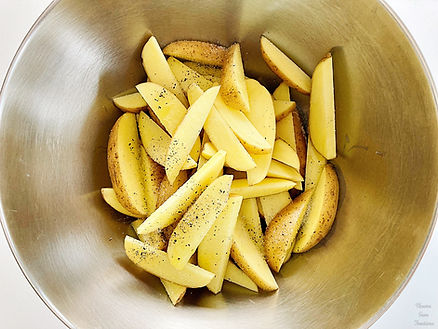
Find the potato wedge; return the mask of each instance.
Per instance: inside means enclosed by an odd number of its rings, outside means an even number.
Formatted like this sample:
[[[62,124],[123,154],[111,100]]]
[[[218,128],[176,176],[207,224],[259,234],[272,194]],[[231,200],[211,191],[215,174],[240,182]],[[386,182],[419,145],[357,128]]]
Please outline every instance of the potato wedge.
[[[294,129],[296,145],[296,150],[300,163],[300,173],[303,177],[305,174],[306,161],[307,151],[307,145],[304,128],[302,124],[300,116],[297,110],[296,110],[292,112],[294,124]]]
[[[179,270],[175,269],[171,264],[168,256],[166,252],[155,249],[140,241],[126,235],[124,245],[127,256],[134,264],[140,267],[147,272],[164,279],[186,287],[195,288],[206,286],[213,278],[214,274],[207,271],[199,267],[189,263],[183,269]]]
[[[189,61],[185,61],[184,64],[197,72],[213,83],[218,83],[220,84],[222,72],[220,68],[213,66],[203,64]]]
[[[265,196],[259,198],[262,209],[264,214],[264,218],[267,225],[269,225],[273,218],[284,208],[292,202],[292,199],[288,191],[284,191],[276,194]]]
[[[290,91],[289,87],[285,82],[281,82],[279,86],[277,87],[273,93],[273,96],[275,100],[290,101]]]
[[[327,235],[330,230],[335,218],[337,209],[339,192],[339,184],[337,175],[333,167],[328,163],[324,168],[321,174],[313,195],[312,199],[309,204],[308,209],[304,218],[303,223],[298,233],[293,250],[294,253],[302,253],[307,251],[316,245]]]
[[[259,83],[255,80],[249,78],[246,82],[248,92],[251,111],[247,116],[248,118],[258,131],[265,139],[271,147],[273,147],[275,139],[276,122],[272,98],[268,91]],[[272,152],[260,155],[253,155],[253,158],[256,165],[255,169],[247,170],[248,183],[252,185],[256,184],[262,181],[267,175],[272,157]]]
[[[114,191],[120,204],[127,210],[138,217],[144,217],[147,213],[147,205],[145,199],[145,188],[143,182],[143,175],[140,154],[140,140],[138,134],[135,114],[131,113],[125,113],[117,120],[110,133],[108,147],[107,157],[109,173]]]
[[[284,118],[296,108],[296,103],[293,101],[275,100],[274,98],[273,102],[276,120],[278,121]]]
[[[138,117],[138,129],[140,133],[142,143],[147,153],[154,161],[163,166],[165,166],[167,152],[171,141],[171,137],[162,129],[148,116],[143,112],[141,112]],[[189,157],[183,166],[183,169],[191,169],[197,166],[196,162],[190,157]]]
[[[136,92],[134,93],[122,96],[114,97],[113,100],[114,105],[121,110],[125,112],[138,113],[143,110],[147,109],[147,105],[146,103],[139,93]]]
[[[161,181],[162,181],[164,176],[164,172],[163,167],[158,164],[152,160],[146,152],[143,146],[141,144],[140,148],[140,152],[142,163],[143,174],[143,178],[147,208],[147,213],[145,214],[149,217],[151,213],[155,211],[157,207],[157,203]]]
[[[250,185],[246,179],[238,179],[234,180],[231,186],[231,193],[243,196],[244,199],[250,198],[254,198],[278,193],[289,190],[295,186],[294,182],[289,180],[274,178],[266,178],[261,182],[254,185]]]
[[[208,289],[215,294],[219,293],[221,291],[226,270],[229,258],[233,235],[242,200],[242,196],[230,196],[225,207],[199,245],[198,250],[198,265],[203,268],[216,275],[213,279],[207,286]]]
[[[132,217],[136,217],[139,215],[130,212],[123,207],[118,200],[113,188],[101,188],[101,192],[102,196],[106,203],[112,207],[115,210],[125,215]]]
[[[276,160],[272,160],[269,169],[267,177],[278,178],[280,178],[294,181],[295,182],[300,182],[304,180],[303,178],[297,170]],[[293,187],[297,189],[297,186]]]
[[[203,150],[205,146],[205,144],[210,143],[210,141],[207,134],[206,133],[204,129],[201,142],[201,153],[198,162],[198,170],[203,166],[208,159],[203,156],[202,155]]]
[[[138,236],[139,240],[156,249],[160,250],[164,250],[167,246],[167,242],[163,234],[160,230],[158,230],[145,234],[141,234],[137,233],[137,230],[143,221],[143,219],[139,219],[132,222],[131,225],[134,230]]]
[[[167,280],[161,279],[161,281],[165,289],[167,294],[173,305],[177,304],[181,301],[185,294],[187,289],[186,287],[172,282]]]
[[[236,43],[229,47],[226,55],[222,71],[221,84],[221,90],[220,92],[225,104],[236,110],[240,110],[246,113],[250,112],[250,107],[248,97],[247,87],[246,87],[244,71],[240,49],[240,45]]]
[[[198,135],[192,148],[189,155],[195,162],[198,162],[199,158],[201,154],[201,140],[199,135]]]
[[[269,40],[266,37],[262,36],[260,41],[262,56],[272,71],[276,74],[289,86],[305,94],[309,94],[311,89],[311,78],[300,68],[287,56]]]
[[[305,190],[311,188],[315,188],[317,184],[322,171],[328,161],[314,148],[313,144],[309,138],[307,150],[307,161],[305,179]]]
[[[217,151],[217,150],[214,145],[210,142],[209,142],[205,144],[204,143],[204,147],[201,154],[206,159],[210,159]]]
[[[263,239],[264,239],[261,224],[258,208],[257,202],[255,198],[244,199],[240,209],[239,216],[242,222],[250,237],[254,242],[259,249],[262,254],[264,254]]]
[[[209,65],[218,66],[222,66],[227,50],[225,47],[207,42],[186,40],[179,40],[181,41],[176,41],[169,44],[163,49],[163,53],[168,56],[176,57],[182,59]]]
[[[182,269],[188,262],[190,258],[195,252],[199,245],[210,229],[220,214],[226,206],[229,195],[232,178],[231,174],[215,179],[202,193],[192,206],[186,212],[174,230],[170,238],[167,251],[171,264],[178,269]]]
[[[312,80],[312,91],[310,99],[309,122],[309,129],[311,138],[314,146],[327,160],[336,158],[336,138],[335,115],[334,90],[333,73],[333,67],[331,53],[321,60],[315,69]]]
[[[297,234],[300,227],[308,205],[312,195],[313,190],[308,190],[299,196],[291,203],[281,210],[268,225],[265,234],[265,252],[267,261],[272,270],[279,272],[282,265],[290,258]]]
[[[166,176],[163,177],[163,179],[160,184],[157,202],[157,208],[159,207],[172,195],[186,182],[188,178],[187,171],[181,171],[175,180],[173,184],[170,183]]]
[[[228,261],[228,262],[224,278],[224,280],[228,281],[255,292],[258,292],[258,288],[256,284],[239,268],[231,261]]]
[[[248,151],[254,154],[264,154],[269,153],[272,149],[272,147],[257,130],[245,115],[240,111],[229,107],[224,101],[220,95],[215,99],[215,107],[230,127],[236,136],[247,150]]]
[[[176,96],[185,107],[189,105],[182,88],[172,72],[160,47],[155,37],[151,36],[144,46],[141,54],[143,67],[150,81],[163,87],[168,90]],[[147,99],[146,102],[150,105]]]
[[[301,169],[300,168],[300,165],[298,156],[295,150],[291,147],[284,141],[281,139],[277,139],[274,144],[273,155],[272,153],[272,158],[285,164],[297,170]]]
[[[260,215],[264,218],[264,214],[263,209],[260,202],[260,198],[256,198],[258,210]]]
[[[165,166],[166,174],[171,184],[173,182],[185,164],[194,145],[210,112],[220,88],[219,86],[208,89],[198,98],[190,108],[187,114],[179,125],[170,143],[166,158],[166,164]]]
[[[185,183],[150,216],[143,223],[138,229],[139,233],[144,234],[168,226],[182,218],[182,217],[195,200],[218,175],[221,170],[222,170],[225,159],[225,151],[218,151],[203,167],[190,177],[190,179]]]
[[[238,218],[233,236],[233,243],[231,249],[231,256],[236,263],[251,280],[260,288],[267,291],[273,291],[278,289],[278,286],[265,260],[263,255],[252,240],[246,230],[242,220]]]
[[[277,122],[276,127],[276,139],[281,139],[287,143],[290,147],[296,151],[296,145],[294,128],[293,115],[294,114],[290,113],[287,116]]]
[[[204,91],[212,87],[213,83],[194,70],[184,64],[175,58],[170,56],[167,61],[173,73],[180,84],[185,93],[187,94],[189,86],[194,83],[195,83]]]
[[[187,113],[186,107],[181,103],[177,97],[168,90],[155,83],[149,82],[138,84],[136,87],[139,92],[144,99],[159,119],[170,135],[173,135]]]

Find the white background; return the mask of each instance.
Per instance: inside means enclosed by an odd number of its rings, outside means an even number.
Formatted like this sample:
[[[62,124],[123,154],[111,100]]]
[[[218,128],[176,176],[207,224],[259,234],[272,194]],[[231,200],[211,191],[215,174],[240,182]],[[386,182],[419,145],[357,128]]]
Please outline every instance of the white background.
[[[438,234],[435,233],[424,258],[408,285],[390,309],[371,329],[399,329],[429,328],[438,329]],[[14,259],[2,232],[0,232],[0,328],[14,329],[32,328],[60,329],[65,327],[49,310],[32,289],[24,277]],[[435,80],[438,81],[438,0],[387,0],[388,3],[402,19],[416,40],[427,61]],[[49,0],[0,0],[0,82],[4,79],[7,69],[14,55],[22,40],[33,23],[50,2]]]

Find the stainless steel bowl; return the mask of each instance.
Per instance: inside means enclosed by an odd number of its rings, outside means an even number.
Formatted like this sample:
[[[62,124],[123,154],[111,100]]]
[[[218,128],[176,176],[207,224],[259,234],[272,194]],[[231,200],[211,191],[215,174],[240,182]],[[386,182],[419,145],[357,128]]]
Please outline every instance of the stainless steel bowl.
[[[0,110],[0,183],[2,223],[12,249],[28,280],[51,309],[70,327],[91,328],[348,328],[368,327],[393,302],[418,264],[433,227],[437,197],[438,149],[437,111],[431,79],[417,49],[397,19],[377,0],[251,0],[178,1],[138,0],[62,0],[52,5],[32,29],[16,56],[2,90]],[[321,57],[334,46],[338,145],[339,155],[336,162],[341,182],[340,205],[336,223],[328,237],[316,248],[306,254],[294,256],[277,277],[281,289],[276,293],[256,295],[226,283],[223,294],[212,296],[205,292],[188,294],[182,306],[172,307],[158,280],[134,267],[124,255],[122,240],[128,229],[122,217],[107,206],[99,196],[99,188],[110,185],[106,165],[106,145],[110,128],[120,114],[111,103],[111,96],[145,79],[140,62],[140,49],[152,32],[164,44],[176,39],[195,39],[215,41],[227,45],[235,41],[241,41],[247,74],[259,78],[272,88],[278,81],[260,58],[259,35],[265,34],[288,53],[310,74]],[[303,110],[307,98],[295,95]]]

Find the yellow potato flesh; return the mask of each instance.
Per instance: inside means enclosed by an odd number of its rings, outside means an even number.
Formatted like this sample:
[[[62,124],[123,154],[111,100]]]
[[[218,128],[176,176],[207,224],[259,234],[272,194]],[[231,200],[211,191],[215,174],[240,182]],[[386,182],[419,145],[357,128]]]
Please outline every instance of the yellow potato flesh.
[[[161,206],[168,198],[172,195],[186,182],[188,178],[187,171],[181,171],[172,185],[165,175],[160,185],[157,203],[157,207]]]
[[[193,205],[186,212],[174,230],[170,238],[167,251],[171,264],[178,269],[182,269],[188,262],[190,258],[195,252],[202,240],[206,235],[220,214],[224,209],[227,203],[232,179],[232,175],[226,175],[218,178],[211,183],[202,193]]]
[[[193,83],[196,83],[202,90],[206,90],[213,86],[213,83],[194,70],[184,64],[178,60],[173,57],[169,57],[167,61],[173,73],[180,84],[185,93],[187,94],[189,86]]]
[[[216,78],[213,82],[221,83],[220,82],[220,80],[222,73],[221,69],[217,67],[209,65],[194,62],[190,61],[185,61],[184,64],[197,72],[205,77],[207,77],[207,79]]]
[[[253,185],[249,185],[247,179],[237,179],[233,181],[231,188],[231,193],[243,196],[244,199],[250,198],[254,198],[278,193],[289,190],[295,186],[294,182],[289,180],[274,178],[266,178],[258,184]]]
[[[161,281],[165,289],[167,294],[173,305],[177,304],[181,301],[185,294],[187,289],[186,287],[172,282],[167,280],[161,279]]]
[[[147,244],[147,245],[152,247],[155,249],[162,250],[166,248],[167,244],[163,234],[160,230],[155,231],[145,234],[138,234],[137,231],[138,227],[140,226],[143,221],[142,219],[138,219],[138,220],[132,222],[131,225],[134,230],[136,233],[140,241]]]
[[[262,207],[266,224],[269,225],[272,220],[281,210],[292,202],[292,200],[288,191],[284,191],[286,192],[281,192],[276,194],[265,196],[259,198],[261,206]]]
[[[284,141],[281,139],[277,139],[275,142],[273,151],[272,158],[298,170],[300,169],[300,164],[298,156],[295,150],[291,147]]]
[[[328,161],[314,148],[313,143],[309,139],[307,150],[306,172],[305,177],[305,190],[316,187],[318,181],[322,171]]]
[[[228,263],[233,234],[242,201],[242,196],[230,196],[226,206],[203,239],[198,248],[198,265],[203,268],[215,274],[215,278],[206,286],[210,291],[216,294],[220,292],[222,288],[223,281]]]
[[[288,85],[284,82],[282,82],[275,90],[273,93],[273,97],[277,100],[290,101],[290,90]]]
[[[141,154],[143,173],[143,178],[145,190],[146,201],[147,207],[147,211],[146,215],[149,216],[152,212],[156,210],[159,191],[160,185],[162,180],[164,176],[164,172],[162,167],[158,164],[152,160],[146,152],[143,146],[140,147]]]
[[[315,148],[328,160],[336,158],[336,138],[335,115],[334,90],[333,79],[333,67],[331,54],[330,54],[320,62],[315,69],[312,79],[312,91],[310,99],[309,122],[309,128],[311,139]]]
[[[204,143],[204,147],[202,152],[202,156],[207,159],[210,159],[217,151],[217,150],[214,145],[210,142],[209,142],[205,144]]]
[[[277,120],[276,129],[276,139],[281,139],[287,143],[290,147],[296,151],[296,145],[294,127],[293,119],[293,115],[294,114],[290,113],[287,115],[282,119],[278,121]]]
[[[198,162],[199,158],[201,154],[201,140],[199,135],[196,139],[196,140],[189,155],[195,162]]]
[[[229,261],[228,262],[224,278],[227,281],[231,282],[240,286],[248,289],[255,292],[258,292],[258,288],[256,284],[240,269],[233,263],[233,262]]]
[[[145,110],[147,106],[146,102],[144,100],[139,93],[135,92],[135,93],[130,94],[113,98],[113,102],[117,107],[123,111],[127,112],[138,113],[142,110]]]
[[[137,217],[139,215],[130,212],[123,207],[118,200],[113,188],[102,188],[101,191],[102,196],[106,203],[112,207],[112,208],[121,213],[125,215],[133,217]]]
[[[291,180],[295,182],[299,182],[304,180],[303,178],[297,170],[289,166],[275,160],[272,160],[269,169],[267,177],[277,178],[281,178]]]
[[[226,56],[227,48],[219,45],[200,41],[184,40],[172,42],[163,49],[163,53],[168,56],[172,56],[183,59],[204,64],[216,66],[222,66],[225,56]]]
[[[257,202],[255,198],[251,198],[243,200],[239,214],[239,218],[240,218],[244,226],[251,238],[259,249],[262,254],[264,253],[263,240],[263,234],[261,226],[260,216],[259,215]]]
[[[274,100],[273,102],[276,120],[278,121],[284,118],[296,108],[296,103],[292,101]]]

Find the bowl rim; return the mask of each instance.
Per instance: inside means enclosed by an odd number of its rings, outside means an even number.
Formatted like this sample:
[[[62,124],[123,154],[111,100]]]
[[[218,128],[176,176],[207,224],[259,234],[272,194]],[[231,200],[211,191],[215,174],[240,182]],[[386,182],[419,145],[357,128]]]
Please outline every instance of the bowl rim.
[[[360,328],[370,328],[393,304],[405,288],[413,276],[421,261],[430,242],[438,220],[438,204],[436,195],[435,207],[430,227],[424,243],[408,274],[398,288],[391,296],[368,321],[362,324]],[[9,232],[3,210],[0,206],[0,222],[8,244],[14,258],[26,280],[41,300],[48,308],[63,324],[69,328],[74,328],[74,326],[51,301],[39,287],[32,281],[31,274],[26,271],[18,254]],[[417,57],[425,75],[434,101],[436,114],[438,115],[438,92],[429,67],[420,48],[409,30],[395,11],[385,0],[376,0],[397,24],[401,31],[403,32]],[[1,105],[4,93],[18,60],[31,37],[35,31],[46,17],[62,0],[53,0],[37,18],[28,31],[16,51],[8,68],[0,89],[0,105]],[[2,112],[0,106],[0,114]]]

